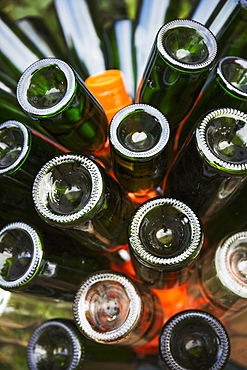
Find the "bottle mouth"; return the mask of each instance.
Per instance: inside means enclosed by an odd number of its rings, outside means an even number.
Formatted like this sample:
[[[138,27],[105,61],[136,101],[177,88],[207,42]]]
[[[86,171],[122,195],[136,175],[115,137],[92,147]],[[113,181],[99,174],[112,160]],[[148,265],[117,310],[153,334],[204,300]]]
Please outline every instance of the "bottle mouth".
[[[17,100],[24,111],[33,116],[48,116],[57,113],[70,102],[74,94],[76,83],[75,76],[73,71],[68,64],[58,59],[52,58],[47,58],[36,61],[32,64],[24,71],[19,80],[17,86]]]
[[[219,77],[219,81],[223,86],[225,88],[231,93],[241,99],[246,100],[247,96],[247,61],[240,57],[232,56],[228,56],[221,59],[218,64],[217,70],[217,74]]]
[[[76,336],[70,328],[65,324],[57,320],[50,320],[39,326],[33,333],[29,341],[27,349],[27,361],[30,369],[37,369],[41,368],[48,369],[60,369],[73,370],[77,368],[81,357],[81,346]]]
[[[167,23],[159,30],[157,38],[157,46],[160,53],[167,62],[176,68],[192,72],[204,69],[212,64],[216,57],[217,53],[217,43],[215,38],[211,31],[210,31],[204,26],[198,22],[187,19],[178,19]]]
[[[30,136],[28,130],[24,124],[14,120],[6,121],[0,125],[0,175],[10,174],[18,170],[23,163],[26,159],[30,150]]]
[[[187,369],[191,370],[198,369],[221,369],[228,359],[230,354],[230,350],[229,337],[221,322],[211,315],[203,311],[197,310],[190,310],[180,312],[167,321],[160,336],[160,350],[162,358],[167,366],[172,370],[183,370]]]
[[[208,163],[223,171],[234,173],[247,173],[247,115],[240,111],[234,109],[222,108],[211,112],[202,119],[197,126],[195,136],[197,145],[199,152]]]
[[[203,240],[203,234],[201,224],[198,218],[188,206],[178,200],[170,198],[164,198],[160,197],[146,201],[140,206],[137,209],[133,215],[129,225],[129,245],[134,254],[139,259],[153,267],[157,267],[161,269],[175,269],[179,267],[186,266],[199,252],[201,248]]]
[[[65,154],[56,157],[47,162],[41,169],[34,180],[33,189],[33,198],[36,209],[40,215],[50,222],[60,224],[66,227],[70,225],[90,218],[98,209],[102,204],[101,200],[103,192],[103,179],[99,168],[95,162],[88,158],[82,155],[72,154]]]
[[[222,284],[229,290],[238,296],[247,299],[247,231],[243,231],[238,233],[234,234],[228,238],[217,248],[215,258],[215,262],[217,274]]]
[[[140,160],[143,158],[144,160],[150,159],[159,154],[165,147],[168,141],[170,133],[170,128],[167,120],[160,111],[153,107],[145,104],[133,104],[123,108],[115,114],[110,124],[110,142],[113,148],[122,156]]]
[[[0,288],[7,289],[17,288],[26,284],[35,276],[39,269],[41,262],[43,253],[42,250],[42,243],[37,233],[33,228],[26,224],[21,222],[16,222],[9,224],[0,231],[0,249],[1,253],[0,264]]]
[[[75,298],[73,306],[73,310],[76,323],[80,331],[87,337],[101,343],[113,343],[118,342],[125,338],[136,325],[141,313],[141,301],[136,289],[129,278],[121,273],[108,271],[102,271],[86,278],[78,291]]]

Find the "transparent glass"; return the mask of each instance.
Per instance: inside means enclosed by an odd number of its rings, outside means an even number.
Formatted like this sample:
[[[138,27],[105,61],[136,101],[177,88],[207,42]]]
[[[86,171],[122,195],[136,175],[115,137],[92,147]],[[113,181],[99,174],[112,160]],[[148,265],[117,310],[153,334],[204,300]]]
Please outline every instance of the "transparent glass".
[[[17,128],[19,127],[8,127],[0,125],[0,170],[7,167],[7,168],[14,164],[20,155],[21,151],[22,151],[23,141],[23,136],[22,132]]]

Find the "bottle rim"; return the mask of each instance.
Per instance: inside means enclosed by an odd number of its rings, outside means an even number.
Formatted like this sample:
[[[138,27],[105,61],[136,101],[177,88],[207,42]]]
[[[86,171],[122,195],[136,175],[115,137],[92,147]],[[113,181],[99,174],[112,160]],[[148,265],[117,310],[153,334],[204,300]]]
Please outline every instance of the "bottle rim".
[[[167,22],[165,25],[164,24],[158,32],[157,37],[157,47],[163,58],[168,61],[168,63],[175,67],[184,71],[194,72],[202,70],[211,65],[215,59],[217,55],[218,48],[216,39],[212,32],[202,24],[194,20],[188,19],[178,19]],[[209,55],[207,59],[203,62],[191,64],[189,63],[184,63],[177,60],[170,55],[165,49],[163,45],[163,38],[166,32],[171,29],[176,27],[184,27],[188,28],[195,29],[203,34],[208,39],[209,43]]]
[[[19,103],[23,110],[29,114],[35,116],[49,116],[54,114],[58,112],[68,104],[71,100],[74,94],[76,84],[76,80],[75,75],[72,69],[68,64],[61,60],[56,58],[44,58],[33,63],[24,71],[19,80],[17,86],[17,91],[16,96]],[[60,70],[64,73],[67,81],[67,86],[66,91],[64,95],[60,101],[53,106],[48,108],[37,108],[30,104],[26,98],[27,94],[27,90],[29,86],[29,82],[32,76],[36,71],[48,66],[50,65],[54,65],[58,66]]]
[[[73,223],[80,220],[90,213],[97,210],[97,207],[103,193],[103,180],[101,172],[96,163],[89,158],[83,155],[77,154],[69,154],[62,154],[53,158],[44,165],[40,170],[36,176],[33,185],[32,194],[35,207],[40,215],[51,222],[64,225]],[[92,187],[89,201],[87,203],[83,208],[73,213],[65,215],[57,214],[49,209],[46,204],[46,200],[47,192],[46,193],[42,190],[41,185],[43,179],[50,170],[54,167],[61,164],[66,163],[71,163],[75,161],[79,162],[89,173],[92,181]]]
[[[240,242],[245,240],[247,244],[247,231],[242,231],[232,235],[226,239],[224,239],[217,249],[215,255],[215,264],[217,275],[223,285],[232,292],[238,296],[242,298],[247,298],[247,283],[245,284],[238,279],[235,274],[232,273],[232,270],[229,262],[232,257],[227,255],[230,253],[230,247],[232,246],[236,247],[239,245],[238,241]]]
[[[145,202],[137,208],[130,221],[129,226],[129,245],[135,255],[143,261],[153,267],[164,268],[186,264],[195,253],[198,254],[202,246],[204,237],[201,224],[199,219],[193,211],[185,204],[177,199],[161,197],[156,197]],[[146,250],[142,243],[139,231],[143,220],[149,211],[156,207],[163,206],[166,205],[170,205],[178,209],[179,211],[185,213],[191,226],[191,239],[190,243],[182,253],[173,257],[158,257]]]
[[[226,89],[235,95],[236,95],[241,99],[246,100],[247,96],[247,92],[245,92],[239,89],[232,84],[227,78],[224,74],[223,69],[223,65],[226,61],[231,60],[235,61],[237,60],[245,64],[247,70],[247,60],[238,56],[225,56],[219,60],[216,70],[216,74],[220,77],[220,81],[224,84]]]
[[[119,154],[132,159],[150,159],[154,157],[160,153],[164,149],[167,144],[170,134],[170,127],[168,121],[164,115],[156,108],[147,104],[135,103],[122,108],[118,111],[114,116],[110,124],[109,137],[110,142],[112,146]],[[118,128],[124,118],[128,115],[135,112],[137,110],[142,110],[147,113],[151,115],[155,116],[160,124],[162,131],[159,139],[156,145],[150,149],[145,151],[140,151],[136,152],[128,149],[120,143],[117,133]]]
[[[0,169],[0,175],[9,174],[13,173],[14,172],[20,168],[20,167],[25,161],[28,155],[30,149],[29,144],[30,146],[30,133],[26,126],[20,122],[15,120],[10,120],[3,122],[0,126],[0,132],[2,129],[11,128],[16,128],[21,132],[23,141],[21,151],[15,161],[13,162],[9,165]]]
[[[42,247],[42,243],[38,234],[34,228],[27,224],[22,222],[14,222],[7,225],[0,230],[0,238],[7,232],[11,230],[15,230],[19,229],[27,233],[32,243],[33,247],[33,255],[29,266],[24,274],[20,277],[15,280],[11,281],[7,281],[0,278],[0,287],[4,289],[9,289],[18,288],[27,284],[37,273],[39,269],[42,260],[43,254]]]
[[[198,150],[201,156],[211,165],[222,171],[226,172],[237,173],[235,174],[243,173],[243,174],[247,173],[247,160],[243,163],[238,164],[237,162],[230,162],[223,160],[216,156],[207,143],[207,128],[210,121],[216,118],[221,117],[229,117],[233,118],[237,120],[241,120],[247,123],[247,114],[236,109],[228,108],[217,109],[212,111],[205,116],[202,120],[200,120],[195,131],[195,138]]]
[[[63,330],[69,338],[71,342],[72,346],[72,349],[73,353],[71,362],[67,370],[72,370],[76,369],[79,363],[81,356],[81,346],[78,339],[71,329],[63,323],[57,320],[50,320],[42,324],[37,328],[35,330],[31,336],[28,343],[27,350],[27,361],[30,368],[31,369],[37,369],[36,364],[34,357],[34,347],[42,331],[46,330],[47,327],[51,327],[51,326],[59,328]]]
[[[141,310],[141,300],[136,288],[128,276],[116,271],[106,271],[97,272],[87,277],[81,285],[76,294],[73,304],[73,312],[75,321],[80,331],[87,337],[97,342],[110,344],[119,343],[121,339],[125,339],[130,333],[136,325],[140,316]],[[128,315],[125,322],[119,327],[108,332],[100,332],[92,328],[86,317],[86,313],[81,308],[85,307],[84,302],[89,289],[95,284],[99,282],[109,281],[109,280],[120,283],[125,290],[130,302]]]
[[[230,354],[230,345],[228,333],[220,321],[215,317],[207,312],[200,310],[193,309],[179,312],[170,318],[164,326],[161,333],[159,340],[159,347],[162,358],[167,366],[172,370],[185,370],[187,369],[177,364],[172,355],[170,345],[170,340],[173,330],[185,320],[190,319],[199,319],[204,321],[208,323],[213,329],[217,334],[219,338],[219,343],[221,344],[221,348],[219,348],[217,362],[209,369],[214,370],[221,370],[222,366],[226,364]]]

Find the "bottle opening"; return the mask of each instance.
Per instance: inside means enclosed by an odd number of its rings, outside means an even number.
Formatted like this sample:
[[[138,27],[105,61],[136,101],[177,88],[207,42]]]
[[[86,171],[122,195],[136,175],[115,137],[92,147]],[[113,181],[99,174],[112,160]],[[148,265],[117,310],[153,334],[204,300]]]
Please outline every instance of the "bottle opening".
[[[183,19],[179,19],[167,23],[162,27],[158,34],[158,43],[157,41],[158,48],[163,57],[167,59],[170,63],[176,67],[181,67],[185,69],[199,69],[204,68],[212,63],[216,56],[217,52],[217,43],[212,33],[205,27],[196,21]]]
[[[120,110],[114,117],[110,125],[110,141],[112,145],[120,154],[133,158],[143,158],[147,159],[155,155],[159,154],[162,149],[166,146],[170,133],[169,124],[163,115],[156,109],[150,106],[143,104],[133,104]]]
[[[28,280],[34,276],[37,271],[41,258],[41,246],[39,238],[34,230],[26,224],[18,223],[14,223],[8,225],[0,231],[0,284],[2,288],[9,288],[21,286],[28,282]]]
[[[247,94],[247,61],[239,57],[228,56],[230,57],[221,58],[217,71],[222,81],[227,87],[227,89],[235,95],[236,94],[246,100]]]
[[[83,156],[71,154],[66,154],[54,158],[42,167],[35,179],[33,187],[33,195],[36,208],[41,215],[50,221],[64,224],[88,217],[89,213],[93,211],[99,200],[102,194],[102,179],[101,174],[96,164],[88,158]]]
[[[199,124],[196,130],[196,134],[197,144],[199,149],[206,159],[208,161],[216,167],[220,166],[222,170],[240,172],[247,171],[247,115],[239,111],[231,109],[219,109],[208,114]]]
[[[18,169],[26,158],[27,154],[29,150],[28,146],[29,142],[29,136],[28,131],[24,125],[19,122],[15,121],[6,121],[0,125],[0,174],[4,174],[11,173]]]

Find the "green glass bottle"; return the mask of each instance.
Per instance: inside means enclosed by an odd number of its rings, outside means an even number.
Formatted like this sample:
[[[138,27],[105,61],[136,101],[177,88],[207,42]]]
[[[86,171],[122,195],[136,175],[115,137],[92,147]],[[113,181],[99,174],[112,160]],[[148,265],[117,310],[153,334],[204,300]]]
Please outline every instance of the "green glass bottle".
[[[197,269],[194,274],[190,285],[187,286],[187,306],[202,309],[214,315],[223,321],[228,322],[238,315],[247,311],[247,283],[246,270],[247,266],[246,262],[247,250],[247,230],[229,234],[222,239],[219,243],[213,243],[204,250],[201,256]]]
[[[101,270],[87,277],[82,283],[76,294],[73,305],[74,318],[77,326],[83,335],[96,342],[104,344],[115,345],[126,345],[136,347],[142,346],[147,343],[157,335],[164,321],[161,305],[156,295],[150,291],[149,292],[143,284],[133,280],[126,275],[112,270]]]
[[[141,200],[151,191],[155,191],[160,186],[167,171],[167,162],[168,154],[170,129],[168,121],[158,109],[146,104],[131,104],[117,112],[110,123],[109,136],[110,147],[112,156],[113,170],[116,177],[127,193],[131,193]]]
[[[66,63],[59,59],[47,58],[38,61],[29,66],[22,75],[17,86],[17,98],[20,105],[26,113],[39,122],[40,126],[45,128],[59,143],[72,151],[77,151],[86,154],[99,154],[104,148],[106,143],[108,123],[105,113],[99,103],[94,97],[76,72]]]
[[[31,187],[35,177],[42,165],[55,156],[64,152],[61,148],[44,136],[30,129],[19,121],[10,120],[0,124],[0,177],[5,176],[10,176],[23,183]]]
[[[219,212],[219,211],[243,185],[247,178],[247,155],[246,142],[247,138],[245,132],[247,125],[247,115],[240,111],[227,108],[213,110],[199,120],[194,133],[193,138],[183,150],[166,178],[164,195],[174,197],[185,202],[197,213],[204,223]]]
[[[174,149],[177,153],[189,140],[197,122],[200,117],[204,116],[211,110],[219,108],[234,108],[247,113],[247,60],[239,57],[231,56],[227,56],[220,59],[212,70],[200,92],[193,107],[187,116],[180,123],[176,135]]]
[[[62,231],[56,230],[43,231],[39,228],[23,222],[12,222],[0,230],[0,248],[1,252],[0,277],[0,287],[3,289],[16,292],[23,292],[38,296],[67,301],[72,301],[75,293],[84,278],[104,265],[109,267],[109,262],[101,255],[100,260],[87,256],[81,245],[77,245],[70,239],[66,237]]]
[[[203,241],[203,231],[200,221],[194,212],[185,204],[173,198],[156,197],[143,203],[137,208],[130,221],[129,226],[129,246],[136,275],[143,283],[154,289],[169,289],[176,288],[187,282],[190,278],[198,255],[199,255]]]
[[[65,229],[80,238],[92,248],[97,251],[102,250],[112,251],[122,245],[127,244],[127,230],[129,218],[133,212],[133,205],[130,200],[126,197],[119,183],[106,173],[103,167],[93,160],[89,158],[79,154],[70,153],[61,155],[52,159],[43,166],[36,177],[33,186],[33,197],[35,206],[42,219],[54,226]]]
[[[210,2],[210,7],[207,0],[195,0],[187,15],[188,18],[196,21],[201,23],[207,27],[208,28],[213,21],[218,15],[221,10],[229,1],[227,0],[214,0]],[[230,0],[231,4],[232,3],[236,2]],[[221,19],[218,20],[220,24],[220,21]],[[221,17],[222,18],[222,14]]]
[[[130,348],[125,347],[119,348],[114,348],[92,342],[82,335],[72,320],[61,318],[53,318],[55,319],[45,321],[34,330],[29,340],[27,348],[27,363],[30,370],[37,370],[54,369],[58,370],[67,369],[73,370],[80,369],[86,370],[99,368],[103,366],[115,366],[114,369],[122,369],[121,364],[127,366],[135,361],[135,352]]]
[[[167,118],[171,126],[171,137],[173,142],[178,124],[187,114],[193,105],[196,98],[203,85],[214,62],[217,54],[217,43],[212,33],[204,26],[197,22],[186,19],[178,19],[165,24],[158,32],[152,47],[146,67],[139,85],[136,97],[136,102],[149,104],[160,110]]]
[[[163,328],[160,338],[160,355],[163,362],[167,369],[172,370],[186,370],[190,369],[197,370],[223,370],[227,364],[230,354],[230,341],[229,336],[224,326],[216,317],[201,310],[185,310],[175,315],[167,321]]]

